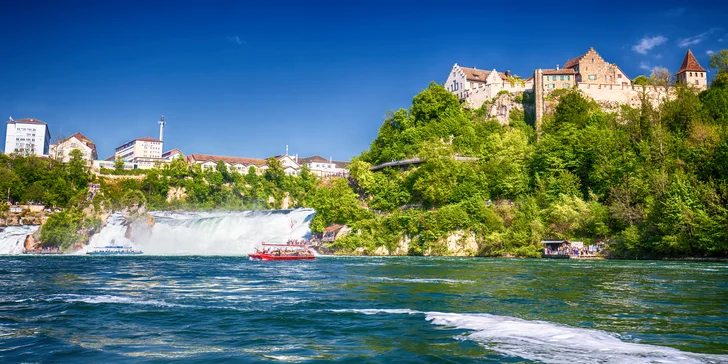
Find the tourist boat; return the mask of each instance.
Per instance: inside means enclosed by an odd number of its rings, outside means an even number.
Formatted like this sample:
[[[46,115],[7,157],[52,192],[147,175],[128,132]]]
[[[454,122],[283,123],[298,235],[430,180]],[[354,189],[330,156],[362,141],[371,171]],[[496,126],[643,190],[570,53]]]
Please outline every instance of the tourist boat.
[[[140,250],[134,250],[131,246],[115,245],[107,245],[109,246],[97,247],[89,251],[85,254],[92,255],[139,255],[144,253]]]
[[[249,254],[250,260],[273,261],[274,260],[312,260],[316,258],[313,252],[309,247],[308,242],[304,240],[290,240],[283,244],[273,244],[262,242],[260,249],[256,248],[254,253]]]

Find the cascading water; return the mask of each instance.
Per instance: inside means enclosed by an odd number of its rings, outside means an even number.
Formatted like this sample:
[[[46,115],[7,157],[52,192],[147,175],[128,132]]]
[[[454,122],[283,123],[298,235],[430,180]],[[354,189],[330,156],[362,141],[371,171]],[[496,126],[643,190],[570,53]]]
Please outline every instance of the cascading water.
[[[24,243],[27,236],[36,232],[40,227],[36,225],[28,225],[24,226],[11,226],[5,227],[3,231],[0,234],[0,255],[5,254],[22,254],[24,250]]]
[[[316,211],[312,209],[224,212],[186,212],[182,213],[162,212],[149,212],[155,218],[152,228],[144,221],[138,221],[129,226],[121,215],[115,214],[110,217],[105,227],[90,240],[89,248],[100,247],[107,245],[128,245],[141,250],[146,254],[159,255],[243,255],[252,252],[263,241],[271,243],[282,243],[290,239],[307,238],[310,234],[309,224]]]

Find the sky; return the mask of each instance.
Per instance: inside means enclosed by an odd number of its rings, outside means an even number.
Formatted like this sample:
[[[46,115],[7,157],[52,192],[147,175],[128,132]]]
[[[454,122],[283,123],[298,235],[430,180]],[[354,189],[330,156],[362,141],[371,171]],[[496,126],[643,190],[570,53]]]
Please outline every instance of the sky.
[[[631,79],[659,65],[676,72],[689,46],[702,66],[708,69],[709,53],[728,48],[728,1],[651,1],[571,2],[404,1],[211,1],[0,1],[3,22],[0,38],[0,118],[33,118],[47,122],[53,138],[81,132],[96,143],[100,159],[113,155],[115,147],[141,136],[159,137],[159,115],[165,115],[164,150],[177,148],[187,155],[195,153],[261,158],[285,153],[288,144],[290,154],[348,160],[369,148],[388,111],[409,107],[413,97],[431,82],[443,83],[454,64],[530,76],[535,68],[554,68],[594,47],[608,63],[616,63]]]

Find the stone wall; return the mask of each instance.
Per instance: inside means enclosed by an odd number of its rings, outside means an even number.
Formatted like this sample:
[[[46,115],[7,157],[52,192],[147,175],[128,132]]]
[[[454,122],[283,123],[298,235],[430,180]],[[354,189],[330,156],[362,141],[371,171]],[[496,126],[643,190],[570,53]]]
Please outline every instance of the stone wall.
[[[639,107],[644,93],[653,106],[657,106],[669,98],[670,94],[674,92],[672,88],[668,88],[652,86],[636,86],[632,85],[628,86],[597,84],[579,84],[577,88],[596,101],[604,108],[608,110],[612,110],[616,109],[621,105],[628,105],[632,107]]]

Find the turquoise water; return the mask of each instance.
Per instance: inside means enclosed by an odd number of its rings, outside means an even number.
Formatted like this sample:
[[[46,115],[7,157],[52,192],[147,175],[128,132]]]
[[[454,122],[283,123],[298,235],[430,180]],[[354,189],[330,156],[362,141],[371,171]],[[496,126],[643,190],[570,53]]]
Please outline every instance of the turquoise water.
[[[502,363],[540,362],[551,363],[728,363],[728,265],[715,263],[428,258],[322,258],[308,262],[253,262],[241,257],[60,257],[0,256],[0,362],[167,362],[171,360],[251,362]]]

